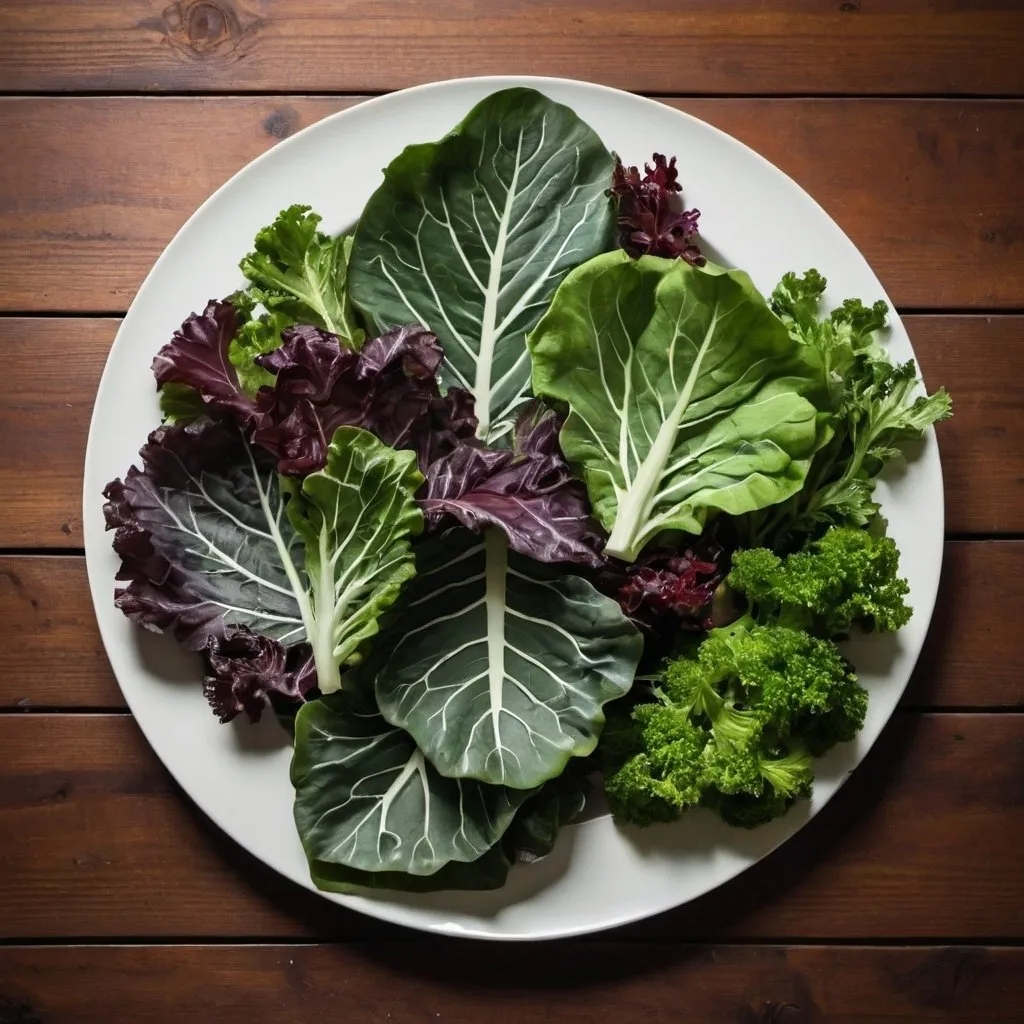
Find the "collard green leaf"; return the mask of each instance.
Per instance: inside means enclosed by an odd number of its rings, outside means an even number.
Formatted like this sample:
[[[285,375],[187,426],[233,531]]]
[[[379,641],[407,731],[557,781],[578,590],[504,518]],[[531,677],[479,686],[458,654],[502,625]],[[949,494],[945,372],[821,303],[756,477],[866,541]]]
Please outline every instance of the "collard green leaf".
[[[599,594],[587,581],[510,552],[503,532],[489,527],[481,538],[460,530],[418,547],[417,576],[395,611],[395,623],[379,641],[385,656],[373,675],[378,704],[385,719],[407,731],[442,775],[528,790],[559,774],[572,757],[588,755],[594,748],[604,721],[603,704],[629,691],[642,647],[641,637],[614,601]]]
[[[699,535],[711,509],[737,514],[780,502],[801,488],[812,456],[828,436],[814,405],[799,392],[820,388],[821,374],[812,350],[792,343],[786,329],[741,271],[708,273],[682,261],[614,252],[598,257],[573,272],[560,287],[549,310],[529,339],[536,395],[569,404],[570,412],[560,436],[563,452],[585,479],[595,513],[611,534],[605,552],[631,562],[661,532],[676,529]]]
[[[513,410],[529,393],[530,368],[525,339],[568,270],[611,246],[616,222],[607,191],[614,161],[596,134],[571,111],[533,90],[518,88],[494,93],[477,105],[454,131],[439,142],[408,147],[385,171],[385,181],[367,203],[356,231],[349,271],[351,301],[380,329],[412,321],[425,325],[440,338],[445,352],[444,381],[474,393],[480,438],[507,432]]]
[[[291,777],[296,792],[295,821],[316,881],[335,887],[367,884],[366,875],[351,875],[350,871],[374,873],[389,886],[395,882],[395,871],[418,877],[438,875],[446,866],[476,861],[496,844],[512,820],[516,809],[528,793],[474,781],[443,778],[428,762],[408,735],[387,723],[371,703],[349,693],[339,693],[307,704],[297,713]],[[446,888],[451,885],[451,877],[439,879]]]
[[[373,434],[356,427],[339,427],[328,448],[326,468],[304,478],[300,500],[289,502],[288,517],[305,546],[305,567],[309,582],[307,638],[313,649],[320,691],[327,694],[341,688],[339,667],[359,660],[360,645],[378,631],[377,617],[393,603],[405,581],[416,573],[409,537],[422,529],[423,518],[412,496],[423,481],[413,451],[398,452],[382,444]]]
[[[352,243],[351,236],[330,237],[317,230],[321,219],[309,206],[293,205],[280,213],[276,220],[257,234],[253,251],[242,259],[240,267],[246,278],[252,283],[251,294],[271,312],[281,312],[297,323],[310,323],[336,334],[349,348],[359,349],[364,336],[355,319],[346,290],[347,266]]]

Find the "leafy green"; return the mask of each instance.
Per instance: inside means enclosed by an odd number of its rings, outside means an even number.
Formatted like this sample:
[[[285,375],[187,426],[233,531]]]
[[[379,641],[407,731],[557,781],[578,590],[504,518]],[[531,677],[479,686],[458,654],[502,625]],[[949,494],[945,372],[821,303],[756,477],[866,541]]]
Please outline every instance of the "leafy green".
[[[230,342],[228,354],[229,360],[236,370],[240,386],[249,394],[254,396],[261,386],[273,386],[276,375],[259,366],[255,361],[256,357],[277,350],[282,344],[281,332],[294,324],[294,320],[286,313],[279,310],[267,313],[243,323],[235,337]]]
[[[911,610],[904,601],[910,586],[898,575],[899,553],[894,542],[888,537],[876,537],[864,529],[832,527],[818,540],[810,543],[805,549],[782,558],[765,548],[736,551],[726,584],[745,595],[755,618],[807,630],[824,637],[840,637],[849,633],[854,623],[884,632],[895,632],[910,620]]]
[[[604,721],[603,704],[628,692],[643,644],[639,634],[614,601],[601,595],[585,580],[509,551],[503,532],[489,527],[482,537],[460,530],[418,547],[416,579],[405,592],[393,616],[396,622],[381,638],[380,647],[387,655],[373,674],[377,700],[384,718],[410,733],[431,763],[444,775],[530,789],[560,774],[571,758],[585,756],[594,749]]]
[[[349,258],[352,246],[352,236],[331,237],[317,230],[321,217],[307,206],[293,205],[280,213],[274,223],[260,230],[256,236],[253,251],[242,259],[239,267],[251,283],[250,296],[269,311],[285,314],[295,322],[310,323],[336,334],[347,347],[358,350],[365,338],[357,323],[346,291]]]
[[[826,281],[814,270],[801,277],[788,273],[772,295],[772,303],[796,341],[819,356],[829,399],[822,407],[828,412],[833,437],[814,459],[803,490],[778,507],[746,517],[741,529],[748,546],[767,545],[775,549],[791,549],[829,525],[864,526],[873,520],[880,508],[873,497],[876,479],[887,464],[901,454],[901,444],[921,437],[928,427],[951,416],[951,399],[943,387],[929,396],[923,393],[913,361],[893,365],[874,334],[884,326],[887,308],[883,301],[866,308],[859,300],[849,299],[821,320],[817,310]]]
[[[532,861],[548,855],[553,850],[560,828],[579,816],[583,812],[590,789],[586,761],[578,760],[571,763],[560,776],[546,783],[522,805],[505,835],[503,845],[509,854],[519,860]]]
[[[852,738],[863,723],[868,698],[847,662],[832,643],[781,625],[756,625],[747,620],[709,632],[695,656],[682,656],[667,663],[655,702],[638,705],[632,713],[632,733],[620,729],[605,788],[613,814],[640,825],[673,820],[688,808],[702,805],[716,808],[728,822],[752,827],[783,813],[795,799],[810,795],[813,779],[811,756]]]
[[[386,169],[384,182],[367,203],[356,230],[349,275],[349,290],[356,307],[381,330],[413,321],[424,325],[438,336],[445,351],[442,379],[473,393],[480,438],[508,432],[513,410],[529,393],[530,366],[525,341],[565,274],[574,266],[612,246],[615,222],[611,202],[605,193],[611,181],[614,160],[597,135],[569,109],[530,89],[516,88],[494,93],[477,105],[455,129],[438,142],[407,147]]]
[[[473,882],[476,871],[455,872],[454,865],[477,861],[499,841],[528,792],[441,777],[406,734],[388,724],[368,700],[344,691],[304,705],[295,719],[295,745],[291,771],[295,794],[295,821],[315,879],[339,888],[381,882],[388,886],[424,888],[414,880],[449,868],[444,884]],[[482,875],[492,874],[495,865],[484,862]]]
[[[631,562],[660,532],[679,529],[698,535],[712,509],[736,515],[781,502],[801,489],[812,455],[828,438],[814,405],[801,392],[815,393],[821,384],[817,356],[809,346],[794,346],[785,327],[741,271],[709,273],[681,261],[646,256],[635,260],[619,250],[596,258],[569,274],[529,341],[536,395],[569,405],[570,413],[559,438],[567,458],[584,477],[597,516],[610,533],[606,553]]]
[[[192,422],[207,413],[206,405],[198,391],[189,385],[173,382],[168,382],[159,387],[160,408],[165,422],[172,424],[183,424]]]
[[[366,430],[345,426],[337,429],[329,446],[325,468],[304,478],[301,485],[301,498],[288,504],[288,517],[304,544],[309,590],[300,596],[308,642],[312,645],[320,692],[330,693],[341,687],[339,666],[360,661],[362,644],[378,631],[378,616],[393,604],[404,583],[416,573],[409,537],[421,532],[423,519],[412,497],[422,482],[413,451],[393,451]]]

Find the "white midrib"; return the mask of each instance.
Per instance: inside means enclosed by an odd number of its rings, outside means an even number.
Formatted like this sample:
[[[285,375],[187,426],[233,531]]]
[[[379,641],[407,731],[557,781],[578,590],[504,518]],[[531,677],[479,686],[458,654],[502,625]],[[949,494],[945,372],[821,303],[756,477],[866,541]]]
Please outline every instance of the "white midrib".
[[[400,794],[411,777],[418,772],[424,775],[424,787],[425,805],[429,807],[428,791],[425,782],[425,765],[422,753],[417,749],[407,762],[397,777],[381,798],[380,831],[386,831],[386,822],[393,803]]]
[[[686,381],[670,413],[663,421],[652,445],[634,479],[618,502],[615,524],[605,548],[605,554],[633,562],[641,551],[640,535],[651,511],[655,495],[665,468],[673,449],[677,432],[690,403],[703,360],[709,349],[717,325],[718,311],[716,306],[702,343],[697,353]],[[623,416],[629,415],[624,403]]]
[[[504,662],[507,567],[507,544],[502,530],[492,527],[484,530],[485,560],[485,597],[488,661],[489,704],[496,749],[501,760],[500,715],[502,707],[505,670]]]
[[[265,490],[250,449],[246,446],[261,506],[271,535],[277,548],[282,565],[294,593],[307,639],[314,648],[314,662],[318,677],[318,686],[323,689],[324,682],[330,683],[331,676],[321,671],[325,663],[317,655],[317,646],[314,639],[318,632],[318,625],[315,613],[315,607],[308,594],[291,557],[289,548],[282,535],[276,518],[271,509],[268,496]],[[333,667],[333,674],[336,681],[335,690],[340,689],[340,673],[334,664],[333,651],[330,663]],[[320,542],[323,549],[323,535]]]
[[[477,436],[481,439],[486,438],[491,426],[491,414],[490,410],[494,351],[497,339],[497,329],[498,299],[501,288],[501,277],[512,209],[517,191],[522,144],[522,132],[519,134],[514,169],[499,223],[495,243],[491,253],[487,286],[485,291],[480,340],[474,385],[475,410],[478,418]]]
[[[341,690],[340,670],[334,654],[335,644],[334,628],[335,584],[329,541],[327,523],[325,518],[318,537],[319,571],[311,580],[313,585],[312,618],[311,630],[307,625],[307,633],[313,650],[314,664],[317,674],[318,688],[325,694]]]

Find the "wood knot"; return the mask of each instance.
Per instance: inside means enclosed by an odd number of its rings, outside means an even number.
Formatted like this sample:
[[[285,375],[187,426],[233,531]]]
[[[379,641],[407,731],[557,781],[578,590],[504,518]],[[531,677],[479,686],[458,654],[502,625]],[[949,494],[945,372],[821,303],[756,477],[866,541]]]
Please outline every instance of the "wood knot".
[[[844,0],[844,2],[840,3],[839,8],[840,12],[847,13],[852,13],[860,10],[860,5],[859,0]]]
[[[221,0],[177,0],[162,11],[160,18],[146,19],[139,26],[161,32],[165,41],[184,57],[197,60],[216,61],[239,59],[254,34],[264,24],[261,19],[238,5]]]

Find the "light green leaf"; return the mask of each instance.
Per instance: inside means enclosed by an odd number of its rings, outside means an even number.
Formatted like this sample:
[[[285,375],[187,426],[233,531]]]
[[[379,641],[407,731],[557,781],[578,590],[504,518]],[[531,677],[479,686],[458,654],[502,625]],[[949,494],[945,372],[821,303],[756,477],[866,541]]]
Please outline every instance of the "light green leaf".
[[[524,341],[568,271],[613,244],[614,213],[605,192],[611,183],[613,159],[597,135],[569,109],[529,89],[516,88],[494,93],[476,106],[455,130],[439,142],[409,147],[385,169],[385,180],[365,208],[356,231],[349,276],[350,293],[356,306],[381,329],[410,322],[422,323],[437,335],[445,350],[444,382],[474,393],[480,437],[500,435],[508,430],[512,410],[529,395],[530,365]]]
[[[373,672],[378,705],[387,721],[408,731],[440,774],[528,790],[559,774],[572,757],[588,755],[595,747],[604,721],[603,704],[629,691],[642,648],[642,638],[614,601],[600,594],[585,580],[510,552],[502,531],[488,528],[482,537],[460,530],[418,548],[416,578],[395,610],[396,624],[381,636],[382,663]]]
[[[291,777],[296,792],[295,821],[316,882],[332,889],[375,883],[360,872],[378,874],[378,882],[390,887],[396,883],[395,871],[418,877],[435,876],[447,866],[477,861],[498,842],[527,793],[470,781],[444,778],[433,768],[406,733],[389,725],[371,704],[350,693],[341,693],[306,704],[297,715]],[[452,870],[437,880],[445,887],[453,887]],[[486,875],[489,865],[483,864],[481,874]]]
[[[568,276],[529,341],[533,362],[533,387],[538,396],[568,403],[571,411],[559,437],[565,454],[585,480],[595,512],[610,534],[605,553],[631,561],[661,532],[676,529],[699,535],[711,509],[738,514],[779,502],[801,489],[811,457],[829,435],[814,405],[800,393],[821,387],[821,368],[812,349],[795,344],[744,273],[736,271],[709,274],[682,261],[648,257],[633,260],[620,251],[595,258]]]
[[[207,414],[208,410],[206,404],[197,390],[189,385],[173,382],[167,382],[159,387],[159,404],[165,422],[173,424],[187,424]]]
[[[261,386],[274,386],[275,375],[256,364],[255,357],[277,350],[282,344],[281,331],[295,323],[291,316],[281,311],[273,311],[245,322],[230,343],[228,356],[237,373],[240,385],[249,394],[254,396]]]
[[[288,517],[305,546],[305,569],[309,582],[309,594],[303,598],[308,640],[312,646],[320,691],[327,694],[340,688],[340,666],[359,662],[361,645],[378,631],[377,617],[394,602],[404,582],[416,573],[409,537],[422,530],[422,515],[412,497],[424,480],[416,467],[416,453],[391,449],[366,430],[345,426],[338,428],[329,447],[325,468],[304,478],[300,494],[287,504]]]
[[[240,267],[246,278],[252,283],[251,296],[263,304],[269,312],[281,312],[296,322],[313,324],[334,333],[350,348],[357,349],[363,344],[364,333],[357,325],[346,291],[347,267],[352,244],[351,236],[330,237],[316,230],[321,218],[306,206],[294,205],[281,212],[272,225],[262,229],[256,236],[254,250],[241,260]]]

